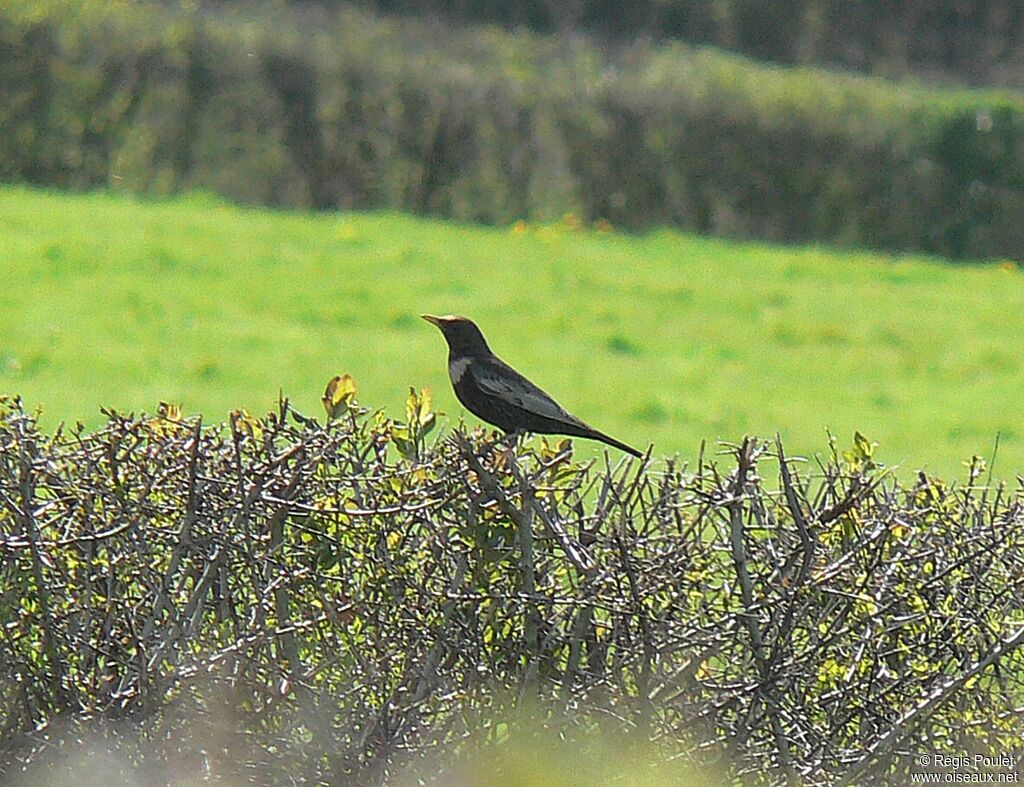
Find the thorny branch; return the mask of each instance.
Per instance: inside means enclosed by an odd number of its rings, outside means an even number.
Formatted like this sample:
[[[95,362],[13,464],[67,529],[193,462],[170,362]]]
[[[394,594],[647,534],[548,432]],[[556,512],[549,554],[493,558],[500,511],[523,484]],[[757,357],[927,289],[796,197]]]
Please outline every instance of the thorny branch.
[[[49,760],[98,721],[131,720],[116,744],[153,779],[167,781],[167,762],[190,762],[216,748],[218,778],[383,783],[401,769],[435,773],[434,750],[456,758],[476,733],[523,695],[552,709],[547,720],[567,737],[608,721],[646,736],[664,757],[723,763],[734,781],[827,784],[866,776],[906,782],[918,751],[1012,750],[1024,734],[1024,650],[1023,491],[982,484],[976,468],[965,486],[921,476],[906,488],[872,470],[833,463],[798,473],[777,438],[778,484],[763,480],[768,445],[749,439],[734,449],[734,467],[702,461],[694,472],[668,463],[598,467],[520,447],[504,457],[480,434],[457,434],[404,459],[390,446],[387,427],[355,411],[327,427],[282,408],[245,429],[115,415],[99,431],[44,435],[16,401],[0,405],[0,774]],[[230,734],[213,709],[230,708]]]

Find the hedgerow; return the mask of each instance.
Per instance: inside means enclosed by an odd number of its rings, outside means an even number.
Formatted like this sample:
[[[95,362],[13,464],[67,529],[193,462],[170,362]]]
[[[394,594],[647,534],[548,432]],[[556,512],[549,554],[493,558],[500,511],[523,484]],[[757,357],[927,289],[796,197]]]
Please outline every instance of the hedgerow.
[[[492,23],[511,29],[524,26],[536,31],[577,33],[590,30],[609,40],[621,40],[644,36],[710,44],[774,62],[835,65],[891,76],[911,74],[975,84],[1021,84],[1020,43],[1024,38],[1024,8],[1010,0],[990,0],[986,3],[966,5],[955,0],[910,0],[896,4],[882,0],[861,0],[854,5],[840,0],[720,0],[711,4],[702,0],[578,0],[572,3],[553,3],[542,0],[463,0],[457,4],[442,0],[359,0],[358,5],[383,11],[445,19],[455,23]],[[317,0],[324,6],[344,5],[348,0]]]
[[[199,189],[249,203],[320,209],[385,207],[479,222],[549,221],[565,214],[635,230],[660,224],[736,237],[930,251],[954,258],[1024,257],[1024,105],[1016,92],[940,91],[807,69],[777,70],[722,53],[673,43],[602,46],[583,37],[567,39],[486,28],[454,29],[416,19],[390,20],[346,6],[123,2],[99,4],[57,0],[27,4],[7,0],[0,10],[0,179],[75,188],[111,188],[156,195]]]
[[[403,421],[361,408],[344,378],[327,391],[327,423],[297,413],[286,401],[262,419],[237,411],[226,424],[209,424],[164,406],[155,417],[109,413],[105,427],[44,432],[16,398],[0,406],[0,773],[36,784],[74,781],[76,764],[114,761],[121,776],[146,784],[202,778],[263,783],[450,783],[467,761],[516,737],[516,708],[579,753],[595,728],[643,742],[648,761],[720,770],[723,779],[748,783],[906,782],[925,754],[1006,754],[1020,745],[1022,726],[1024,491],[987,481],[983,462],[975,459],[961,483],[921,475],[902,485],[874,460],[872,443],[858,435],[851,450],[813,462],[786,456],[781,443],[749,438],[687,468],[668,460],[577,462],[568,441],[507,447],[482,430],[435,436],[428,397],[413,392]]]

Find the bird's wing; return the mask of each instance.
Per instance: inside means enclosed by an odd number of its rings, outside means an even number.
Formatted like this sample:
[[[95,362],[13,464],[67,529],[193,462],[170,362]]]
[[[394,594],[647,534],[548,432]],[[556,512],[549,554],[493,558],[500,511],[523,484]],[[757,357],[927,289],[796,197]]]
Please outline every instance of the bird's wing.
[[[549,395],[522,375],[499,359],[493,358],[484,363],[472,364],[469,369],[475,383],[486,394],[497,397],[514,406],[533,414],[554,420],[574,423],[578,420],[564,409]]]

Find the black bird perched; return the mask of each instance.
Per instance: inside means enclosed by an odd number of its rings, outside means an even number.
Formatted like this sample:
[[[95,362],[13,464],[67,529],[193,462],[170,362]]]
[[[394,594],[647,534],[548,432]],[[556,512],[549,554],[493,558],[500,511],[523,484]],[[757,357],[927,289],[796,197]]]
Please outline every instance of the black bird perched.
[[[495,355],[490,349],[482,333],[475,323],[465,317],[421,315],[424,319],[440,329],[449,347],[448,368],[451,381],[458,400],[473,414],[508,433],[527,432],[576,436],[600,441],[638,457],[644,456],[641,452],[595,429],[565,410],[550,396]]]

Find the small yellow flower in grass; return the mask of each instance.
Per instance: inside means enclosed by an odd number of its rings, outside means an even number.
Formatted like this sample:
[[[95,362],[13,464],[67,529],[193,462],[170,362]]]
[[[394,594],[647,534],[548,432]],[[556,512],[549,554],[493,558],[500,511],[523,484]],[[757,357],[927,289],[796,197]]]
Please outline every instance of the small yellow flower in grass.
[[[336,239],[343,241],[348,241],[353,240],[358,236],[358,232],[355,226],[350,223],[343,223],[338,229],[336,233]]]
[[[1007,259],[1000,262],[999,266],[1002,271],[1011,272],[1015,272],[1018,268],[1018,264],[1011,260]]]
[[[528,223],[521,219],[513,223],[510,228],[511,233],[515,235],[523,235],[527,233],[529,229]]]
[[[580,217],[576,214],[572,212],[568,212],[563,215],[561,222],[564,228],[574,231],[582,229],[583,223]]]
[[[349,374],[336,376],[329,381],[322,399],[329,421],[344,415],[355,402],[357,388],[353,379]]]

